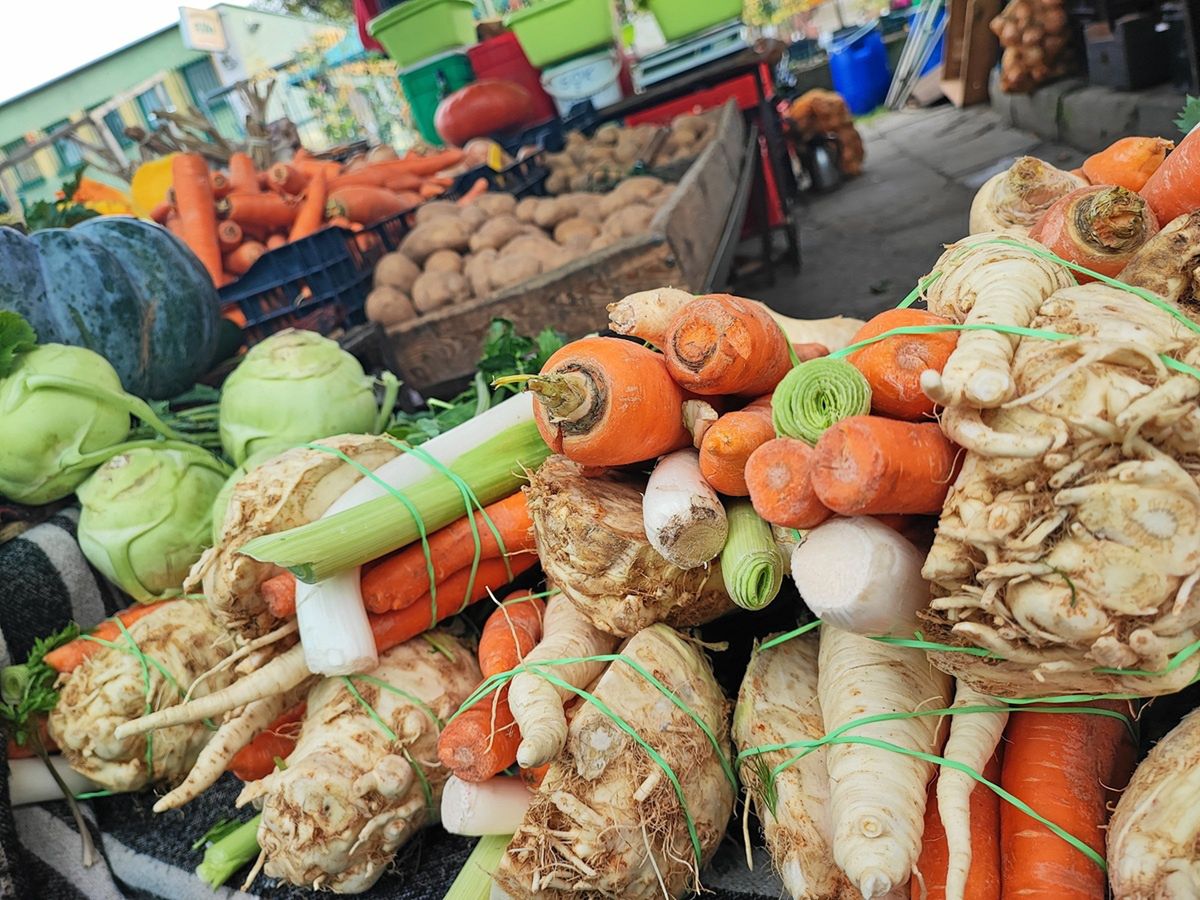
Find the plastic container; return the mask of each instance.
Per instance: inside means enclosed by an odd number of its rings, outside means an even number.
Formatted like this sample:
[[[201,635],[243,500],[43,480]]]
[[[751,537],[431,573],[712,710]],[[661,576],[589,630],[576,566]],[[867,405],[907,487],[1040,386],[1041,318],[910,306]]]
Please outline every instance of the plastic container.
[[[413,121],[424,140],[435,146],[442,146],[443,142],[435,127],[435,116],[438,105],[446,95],[472,82],[474,78],[470,61],[466,55],[456,50],[435,57],[415,67],[402,71],[399,75],[400,84],[412,110]]]
[[[647,6],[657,22],[667,41],[676,41],[709,29],[715,26],[742,17],[743,0],[647,0]]]
[[[612,45],[616,29],[610,0],[540,0],[529,6],[506,15],[504,22],[515,34],[530,63],[540,69]]]
[[[553,99],[560,113],[565,116],[578,104],[588,100],[597,110],[621,101],[623,95],[620,84],[621,61],[616,52],[610,49],[602,51],[573,59],[569,62],[543,71],[541,82],[546,91]]]
[[[382,45],[390,58],[403,67],[412,66],[433,55],[449,50],[475,44],[477,40],[473,0],[409,0],[368,21],[367,32]]]
[[[891,78],[888,68],[887,54],[879,30],[871,29],[831,47],[829,51],[829,62],[834,90],[844,98],[852,114],[863,115],[877,108],[886,98]]]
[[[556,116],[556,108],[552,99],[545,91],[540,82],[540,74],[529,61],[515,35],[511,31],[477,44],[466,51],[476,79],[495,79],[508,81],[520,85],[529,93],[533,101],[533,114],[530,121],[540,121]]]

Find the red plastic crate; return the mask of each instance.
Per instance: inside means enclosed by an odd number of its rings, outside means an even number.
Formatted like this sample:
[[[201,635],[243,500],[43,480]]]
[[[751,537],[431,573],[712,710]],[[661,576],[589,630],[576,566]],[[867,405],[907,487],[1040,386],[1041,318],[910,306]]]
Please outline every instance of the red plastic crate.
[[[509,81],[518,84],[529,92],[533,100],[533,113],[530,122],[538,122],[558,116],[554,101],[541,86],[540,72],[531,65],[514,34],[509,32],[469,47],[466,52],[477,80],[486,78]]]

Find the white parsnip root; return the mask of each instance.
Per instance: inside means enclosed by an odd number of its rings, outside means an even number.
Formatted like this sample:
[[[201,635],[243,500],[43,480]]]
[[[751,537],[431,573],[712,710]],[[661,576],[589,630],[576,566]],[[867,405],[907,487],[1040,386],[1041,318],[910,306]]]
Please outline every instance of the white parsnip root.
[[[1073,191],[1088,184],[1084,179],[1032,157],[1025,156],[1019,158],[1007,169],[989,179],[978,191],[971,206],[968,233],[1001,232],[1025,237],[1032,228],[1055,201]]]
[[[795,750],[772,751],[748,757],[742,762],[739,778],[753,797],[774,864],[792,900],[860,900],[860,896],[834,862],[831,849],[832,821],[826,747],[817,749],[783,769],[770,784],[766,776],[780,764],[803,751]],[[808,634],[753,654],[740,687],[733,723],[733,738],[739,753],[755,747],[822,738],[824,725],[818,698],[818,635]]]
[[[516,674],[510,682],[508,703],[522,736],[517,755],[518,764],[525,768],[544,765],[556,757],[566,742],[568,728],[563,703],[575,696],[572,692],[552,684],[532,669]],[[611,653],[617,644],[617,639],[595,628],[567,597],[560,594],[548,599],[543,624],[543,639],[525,658],[524,665],[562,659],[586,658]],[[580,662],[545,667],[546,672],[574,687],[585,687],[605,670],[606,662]]]
[[[928,783],[935,770],[931,764],[896,751],[861,744],[833,742],[829,748],[828,759],[833,817],[833,858],[867,900],[884,896],[907,881],[920,852]],[[827,734],[863,717],[886,713],[908,713],[924,708],[944,708],[950,703],[951,679],[930,666],[923,651],[886,644],[826,625],[821,628],[819,660],[819,699]],[[939,716],[901,718],[854,727],[844,737],[868,737],[907,749],[934,755],[939,749]]]
[[[643,499],[643,520],[647,537],[654,548],[668,561],[684,570],[704,565],[720,554],[728,534],[728,523],[725,510],[715,491],[705,481],[700,470],[698,453],[691,449],[683,449],[664,456],[656,465],[649,479]]]
[[[820,344],[831,352],[849,345],[865,321],[851,317],[837,316],[821,319],[798,319],[789,317],[768,309],[772,317],[784,332],[789,342],[793,344]]]
[[[690,292],[668,287],[634,293],[608,306],[610,329],[618,334],[637,337],[657,347],[664,346],[665,338],[675,314],[695,298]]]

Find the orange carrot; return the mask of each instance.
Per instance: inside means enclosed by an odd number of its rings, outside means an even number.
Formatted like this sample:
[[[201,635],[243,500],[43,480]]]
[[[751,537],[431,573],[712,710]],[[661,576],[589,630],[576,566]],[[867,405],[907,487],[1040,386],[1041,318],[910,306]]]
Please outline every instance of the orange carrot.
[[[266,251],[266,247],[261,243],[254,241],[246,241],[224,257],[224,267],[230,273],[236,275],[245,274]]]
[[[231,155],[229,162],[229,178],[232,188],[229,193],[255,194],[260,192],[258,173],[253,161],[246,153],[236,152]]]
[[[355,243],[359,250],[365,254],[370,253],[380,247],[381,242],[378,236],[370,232],[358,233],[355,239]],[[362,232],[362,227],[360,223],[352,223],[352,230],[358,232]],[[355,229],[353,225],[360,225]]]
[[[978,783],[970,794],[971,864],[962,900],[1001,900],[1000,822],[1000,798],[990,789]],[[929,786],[921,853],[917,863],[917,875],[910,880],[912,900],[945,900],[949,853],[945,832],[936,801],[936,778]],[[999,756],[993,755],[982,773],[991,783],[998,784],[1001,770]]]
[[[798,359],[802,362],[829,355],[829,350],[825,345],[813,342],[806,343],[796,343],[792,345],[794,351]]]
[[[223,253],[230,253],[244,241],[244,234],[240,226],[235,221],[227,220],[218,224],[218,241]]]
[[[297,195],[303,192],[311,177],[299,169],[286,163],[276,163],[267,171],[267,178],[270,189],[282,194]],[[324,175],[324,170],[320,170]]]
[[[1096,185],[1118,185],[1132,191],[1140,191],[1148,180],[1161,165],[1174,146],[1173,142],[1157,137],[1134,137],[1120,138],[1105,149],[1084,161],[1082,171],[1089,182]]]
[[[1065,259],[1110,277],[1118,275],[1143,244],[1157,233],[1158,225],[1154,212],[1142,196],[1123,187],[1108,185],[1094,185],[1071,192],[1051,205],[1031,231],[1030,237]],[[1093,281],[1091,276],[1076,272],[1075,277],[1081,284]]]
[[[291,161],[291,166],[311,178],[316,171],[324,171],[328,181],[334,180],[342,172],[342,166],[334,161],[316,159],[311,157],[301,157],[297,154]]]
[[[540,433],[552,450],[586,466],[615,466],[644,461],[692,444],[692,439],[683,423],[684,392],[672,379],[662,356],[634,342],[608,337],[586,337],[563,346],[549,358],[538,376],[527,379],[529,389],[537,395],[534,411]]]
[[[150,213],[150,218],[155,222],[161,225],[165,225],[169,216],[174,210],[173,205],[169,202],[164,200],[163,202],[158,204]]]
[[[412,190],[398,190],[396,194],[397,201],[405,211],[411,210],[422,203],[424,199],[418,191]]]
[[[233,193],[218,202],[217,208],[222,218],[235,220],[245,230],[250,226],[261,226],[273,231],[290,228],[298,212],[298,203],[273,193]]]
[[[815,452],[805,441],[788,438],[775,438],[764,443],[751,454],[745,468],[745,478],[754,510],[767,522],[784,528],[813,528],[833,514],[816,496],[812,483],[812,464]]]
[[[370,164],[366,169],[370,170],[374,169],[385,172],[389,175],[406,173],[426,177],[431,177],[444,170],[457,165],[464,159],[466,153],[456,148],[451,148],[419,157],[414,154],[398,160],[385,160]]]
[[[771,413],[771,396],[767,395],[754,401],[742,409],[724,414],[705,431],[699,451],[699,463],[702,476],[713,489],[731,496],[749,496],[745,471],[747,462],[753,452],[776,436]]]
[[[385,188],[359,185],[337,188],[329,193],[327,205],[328,216],[344,216],[353,221],[370,224],[403,212],[405,207],[395,193]]]
[[[284,572],[262,582],[259,586],[259,591],[270,613],[275,617],[280,619],[289,618],[295,614],[296,578],[289,572]]]
[[[526,592],[508,596],[502,605],[490,615],[481,632],[478,649],[478,655],[481,672],[485,678],[515,668],[541,639],[544,610],[544,602]]]
[[[1090,183],[1090,181],[1087,177],[1086,174],[1082,168],[1078,168],[1070,171],[1070,174],[1074,175],[1079,178],[1086,182]]]
[[[288,237],[289,243],[309,236],[321,228],[325,214],[326,190],[326,178],[324,172],[318,171],[308,182],[304,198],[293,223]]]
[[[822,503],[834,512],[844,515],[906,514],[931,514],[939,512],[956,473],[958,449],[947,440],[937,423],[910,423],[873,416],[853,416],[837,422],[822,434],[816,446],[812,466],[813,489]]]
[[[35,714],[33,718],[37,723],[38,734],[42,747],[49,753],[54,753],[59,749],[56,743],[49,734],[48,723],[48,717],[44,714]],[[30,758],[36,755],[30,740],[23,744],[17,744],[11,736],[7,741],[6,753],[8,759],[23,759]]]
[[[529,768],[519,768],[519,775],[527,786],[532,790],[536,791],[541,785],[550,767],[549,763],[540,766]]]
[[[328,225],[344,228],[350,230],[353,224],[349,219],[344,216],[336,216],[326,220]]]
[[[508,685],[506,684],[461,713],[445,727],[438,739],[438,760],[460,779],[470,782],[483,782],[516,763],[516,754],[522,738],[508,703]]]
[[[369,611],[380,612],[405,607],[427,594],[430,586],[428,560],[433,563],[434,579],[440,595],[443,583],[454,574],[471,566],[476,551],[470,521],[466,516],[428,536],[429,556],[427,561],[424,545],[417,542],[384,559],[362,578],[362,593],[365,606]],[[485,507],[487,515],[498,530],[512,562],[534,547],[532,524],[523,492],[519,491],[509,497]],[[483,514],[477,511],[472,518],[479,533],[482,560],[501,560],[502,551]]]
[[[871,386],[872,411],[882,415],[914,421],[932,417],[935,405],[920,388],[920,376],[927,368],[941,372],[957,343],[958,332],[948,332],[893,336],[869,345],[849,355],[846,359],[861,372]],[[949,325],[950,320],[926,311],[908,308],[888,310],[869,320],[850,340],[852,345],[900,327]]]
[[[294,749],[302,721],[306,711],[306,703],[302,702],[295,707],[283,713],[249,743],[236,753],[229,762],[227,769],[244,782],[255,781],[272,773],[276,768],[276,758],[286,759]]]
[[[233,186],[231,181],[227,173],[220,171],[211,172],[210,178],[214,197],[218,199],[222,198],[232,192]]]
[[[1086,713],[1041,713],[1033,709],[1011,713],[1005,734],[1006,743],[1000,785],[1027,804],[1030,808],[1104,856],[1108,804],[1129,780],[1134,764],[1134,747],[1124,723],[1110,717]],[[1100,900],[1107,895],[1104,871],[1077,849],[1009,803],[1000,804],[1000,837],[1002,897],[1010,900]],[[1111,701],[1088,704],[1130,714],[1128,705]]]
[[[672,377],[685,388],[701,395],[730,394],[760,396],[773,390],[792,366],[787,338],[766,309],[755,302],[725,294],[713,294],[700,297],[683,307],[673,320],[663,349]]]
[[[382,186],[399,194],[404,193],[417,193],[423,181],[421,176],[408,173],[399,173],[385,176]]]
[[[172,158],[173,187],[179,216],[179,228],[181,237],[205,267],[217,286],[224,284],[225,278],[217,235],[217,225],[213,210],[214,199],[207,164],[199,154],[181,153]]]
[[[287,237],[285,235],[278,233],[269,235],[265,245],[268,251],[273,250],[286,245],[287,241]]]
[[[427,631],[434,621],[439,622],[462,611],[469,578],[469,568],[453,576],[440,585],[436,602],[428,594],[405,608],[368,616],[377,650],[383,652]],[[481,562],[476,574],[475,591],[469,598],[467,606],[489,595],[489,587],[492,591],[505,585],[509,579],[502,560],[493,559]],[[510,563],[514,578],[531,568],[538,560],[535,554],[524,554],[513,559]]]
[[[82,636],[54,649],[45,655],[44,659],[47,664],[60,673],[69,673],[87,659],[105,648],[98,640],[112,642],[121,637],[121,629],[117,620],[127,627],[146,615],[172,601],[162,601],[148,604],[137,604],[119,612],[112,618],[104,620],[87,636]]]
[[[489,182],[484,178],[478,178],[465,193],[461,196],[457,202],[459,206],[465,206],[469,205],[476,199],[487,192],[489,188]]]
[[[1193,129],[1167,157],[1148,179],[1140,191],[1156,214],[1159,225],[1164,226],[1177,217],[1200,209],[1200,129]]]
[[[417,191],[423,199],[433,199],[445,193],[445,188],[431,180],[426,180]]]
[[[163,224],[171,233],[182,240],[182,231],[180,217],[173,206],[167,213],[166,219]]]

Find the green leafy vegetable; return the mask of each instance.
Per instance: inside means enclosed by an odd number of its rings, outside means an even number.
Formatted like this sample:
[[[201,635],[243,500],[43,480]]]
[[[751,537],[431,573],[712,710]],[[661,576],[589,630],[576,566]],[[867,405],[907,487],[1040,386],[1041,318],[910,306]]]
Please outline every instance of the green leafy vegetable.
[[[54,687],[58,672],[44,662],[45,655],[54,649],[79,637],[80,629],[73,621],[58,632],[35,642],[25,663],[6,667],[0,673],[0,719],[5,725],[5,730],[16,744],[24,746],[38,727],[38,717],[52,711],[58,700],[58,692]]]
[[[17,355],[32,350],[36,345],[36,335],[33,329],[23,317],[13,311],[0,311],[0,378],[7,376],[14,368]]]
[[[100,216],[99,212],[77,203],[72,199],[78,191],[86,166],[80,166],[76,171],[71,181],[64,183],[60,191],[64,199],[49,201],[38,201],[25,210],[25,226],[28,233],[54,227],[68,228],[85,220]]]
[[[1195,97],[1188,95],[1184,106],[1179,117],[1175,121],[1176,126],[1186,135],[1192,131],[1200,122],[1200,97]]]

